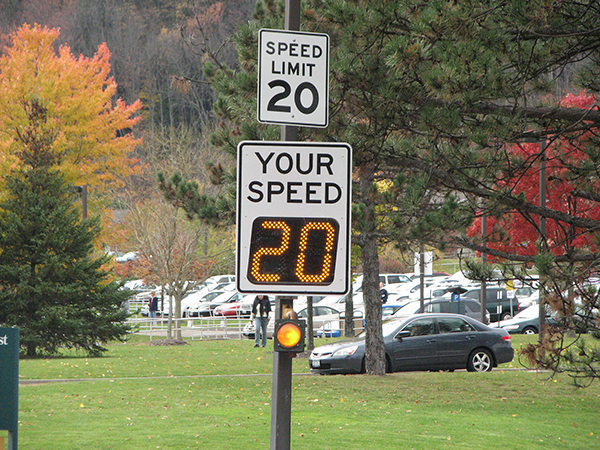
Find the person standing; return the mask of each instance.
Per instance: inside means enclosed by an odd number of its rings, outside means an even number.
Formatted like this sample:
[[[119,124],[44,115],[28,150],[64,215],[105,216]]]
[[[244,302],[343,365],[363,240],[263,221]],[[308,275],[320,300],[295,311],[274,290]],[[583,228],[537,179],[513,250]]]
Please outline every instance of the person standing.
[[[385,288],[383,282],[380,282],[380,292],[382,304],[384,304],[387,302],[388,296],[388,292]]]
[[[150,298],[148,302],[149,310],[149,314],[151,319],[156,319],[157,317],[158,305],[158,297],[156,296],[156,292],[152,291],[150,295]]]
[[[266,347],[267,339],[267,327],[269,318],[269,314],[271,311],[271,305],[268,296],[264,295],[257,295],[253,303],[251,315],[251,320],[254,320],[255,324],[255,343],[254,347],[259,347],[261,333],[262,331],[262,347]]]

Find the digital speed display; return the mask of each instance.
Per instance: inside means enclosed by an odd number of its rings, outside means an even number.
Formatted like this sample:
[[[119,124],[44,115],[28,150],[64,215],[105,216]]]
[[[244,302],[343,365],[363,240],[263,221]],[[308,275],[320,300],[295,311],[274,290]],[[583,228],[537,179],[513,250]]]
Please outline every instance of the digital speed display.
[[[339,223],[333,218],[277,217],[258,217],[253,221],[251,233],[250,258],[247,277],[250,282],[258,284],[295,284],[328,285],[332,283],[334,278],[339,231]]]
[[[236,289],[242,293],[289,295],[342,295],[349,291],[351,280],[350,276],[352,165],[352,149],[348,144],[340,143],[245,141],[238,145],[236,233]]]

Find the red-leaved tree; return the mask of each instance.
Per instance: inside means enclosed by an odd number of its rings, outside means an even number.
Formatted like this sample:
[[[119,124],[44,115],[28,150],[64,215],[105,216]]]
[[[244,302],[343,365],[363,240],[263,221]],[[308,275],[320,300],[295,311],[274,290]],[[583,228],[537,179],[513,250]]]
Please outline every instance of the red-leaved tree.
[[[557,325],[543,329],[543,336],[539,343],[529,345],[522,352],[530,362],[556,371],[567,370],[577,381],[586,382],[599,377],[598,366],[600,353],[591,349],[580,336],[591,331],[596,337],[600,337],[599,293],[594,281],[600,256],[600,239],[597,224],[600,219],[600,196],[596,194],[600,187],[598,172],[598,129],[588,129],[582,133],[564,134],[557,138],[549,134],[545,143],[512,144],[506,149],[514,169],[498,179],[497,190],[508,191],[534,205],[540,204],[540,179],[543,173],[541,164],[545,164],[546,196],[545,230],[540,225],[540,217],[534,211],[520,210],[509,211],[487,218],[487,234],[482,239],[490,250],[490,259],[498,263],[520,261],[530,268],[535,267],[543,277],[543,297],[555,318]],[[596,102],[595,96],[583,93],[576,95],[566,95],[560,106],[590,110]],[[467,230],[468,236],[477,237],[482,231],[480,216]],[[562,220],[567,216],[582,219],[576,224]],[[571,339],[574,333],[579,339]]]

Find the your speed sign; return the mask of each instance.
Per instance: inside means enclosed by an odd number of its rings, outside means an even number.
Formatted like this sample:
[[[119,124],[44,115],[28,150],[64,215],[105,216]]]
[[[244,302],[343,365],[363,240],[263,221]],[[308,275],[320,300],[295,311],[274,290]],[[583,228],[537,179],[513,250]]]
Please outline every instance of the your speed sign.
[[[338,143],[246,141],[238,145],[237,196],[237,242],[236,281],[238,291],[244,293],[274,293],[292,295],[318,295],[345,294],[349,288],[351,212],[351,183],[352,151],[348,144]]]
[[[329,69],[329,36],[324,34],[262,29],[259,35],[258,107],[258,121],[262,123],[273,123],[283,125],[294,125],[310,127],[326,127],[328,123]]]

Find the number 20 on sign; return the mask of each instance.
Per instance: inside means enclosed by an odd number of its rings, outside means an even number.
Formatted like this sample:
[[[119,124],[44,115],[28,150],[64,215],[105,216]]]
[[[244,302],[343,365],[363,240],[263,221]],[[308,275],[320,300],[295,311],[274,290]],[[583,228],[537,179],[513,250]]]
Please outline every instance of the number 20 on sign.
[[[333,218],[323,219],[317,219],[290,217],[279,217],[265,218],[261,217],[254,220],[251,237],[250,252],[250,264],[248,270],[248,278],[251,282],[259,284],[265,283],[302,284],[310,283],[315,284],[331,284],[334,273],[332,269],[335,267],[337,242],[339,233],[339,224]]]
[[[237,264],[236,277],[239,292],[271,292],[285,294],[345,293],[349,286],[349,231],[351,150],[347,144],[322,144],[293,142],[244,142],[238,149],[238,189]]]

